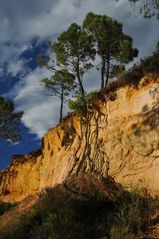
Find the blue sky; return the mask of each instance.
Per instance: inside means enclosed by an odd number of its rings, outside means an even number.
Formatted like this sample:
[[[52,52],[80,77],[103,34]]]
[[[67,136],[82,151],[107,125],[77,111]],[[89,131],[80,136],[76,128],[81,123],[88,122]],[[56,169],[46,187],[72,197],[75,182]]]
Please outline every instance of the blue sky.
[[[134,47],[138,48],[140,52],[139,57],[143,57],[149,55],[154,50],[156,42],[159,41],[159,21],[154,18],[147,20],[143,18],[139,14],[132,11],[132,7],[127,0],[120,0],[117,2],[113,0],[44,0],[1,0],[0,15],[0,79],[0,95],[13,99],[17,110],[24,110],[21,127],[22,131],[22,141],[14,145],[10,144],[6,147],[0,144],[0,169],[6,167],[10,161],[12,155],[25,153],[40,147],[42,137],[48,128],[52,127],[58,122],[58,103],[57,99],[52,98],[39,82],[43,78],[50,75],[49,71],[39,68],[36,63],[36,57],[41,51],[45,51],[47,42],[49,40],[55,41],[58,35],[69,26],[70,23],[75,22],[81,24],[85,16],[88,12],[92,11],[98,14],[105,14],[117,19],[123,23],[123,29],[125,33],[133,37],[134,41]],[[85,86],[89,89],[94,89],[99,87],[100,83],[98,80],[100,77],[98,72],[91,70],[86,76]]]

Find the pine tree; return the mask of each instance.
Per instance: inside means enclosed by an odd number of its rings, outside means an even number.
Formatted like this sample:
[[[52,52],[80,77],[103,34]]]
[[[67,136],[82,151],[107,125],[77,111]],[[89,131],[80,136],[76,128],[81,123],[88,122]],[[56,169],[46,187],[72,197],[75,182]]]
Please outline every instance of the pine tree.
[[[50,79],[46,78],[42,80],[42,82],[46,88],[50,91],[52,95],[58,97],[60,100],[60,117],[59,122],[63,121],[62,120],[63,114],[63,108],[66,98],[69,94],[70,92],[74,87],[74,75],[70,74],[67,70],[63,69],[65,70],[56,71],[54,75],[52,75]]]
[[[82,28],[75,23],[73,23],[68,29],[68,30],[63,32],[58,38],[56,42],[52,45],[52,48],[56,55],[57,59],[57,63],[60,67],[65,68],[75,76],[76,82],[76,83],[79,87],[79,89],[80,93],[84,95],[83,77],[84,73],[88,71],[92,66],[93,68],[92,62],[95,58],[95,50],[93,47],[94,43],[92,37],[87,34]]]
[[[23,113],[21,111],[17,112],[15,110],[14,104],[12,100],[7,100],[0,96],[0,140],[3,141],[10,141],[15,142],[19,140],[20,138],[19,126],[21,118]]]
[[[105,87],[108,83],[110,76],[113,72],[115,66],[118,66],[118,69],[122,69],[126,63],[128,63],[133,60],[134,57],[138,55],[138,51],[137,49],[133,49],[132,46],[133,41],[131,37],[124,34],[122,30],[122,24],[117,21],[112,19],[112,18],[105,15],[97,15],[91,12],[89,13],[88,13],[83,23],[84,28],[93,39],[96,44],[96,50],[101,60],[101,68],[100,66],[101,74],[101,88]]]

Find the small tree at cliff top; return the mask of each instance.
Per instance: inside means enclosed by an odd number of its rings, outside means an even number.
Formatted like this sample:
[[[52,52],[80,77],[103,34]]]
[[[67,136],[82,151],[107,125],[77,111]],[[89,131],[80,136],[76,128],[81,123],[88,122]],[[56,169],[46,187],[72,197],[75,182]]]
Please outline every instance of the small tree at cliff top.
[[[96,50],[101,60],[101,88],[105,87],[108,83],[110,76],[114,75],[113,72],[117,73],[117,70],[120,71],[124,69],[124,65],[128,63],[133,60],[134,57],[138,55],[138,50],[132,48],[132,42],[133,42],[131,37],[124,34],[122,30],[122,24],[108,16],[104,15],[103,16],[94,14],[95,13],[89,12],[91,13],[88,13],[83,23],[84,28],[93,39],[96,44]]]
[[[83,77],[84,73],[88,71],[92,66],[93,68],[92,62],[95,58],[95,50],[92,45],[94,45],[92,36],[88,35],[85,31],[81,30],[83,29],[75,23],[73,23],[68,29],[68,30],[63,32],[58,38],[57,42],[55,42],[52,46],[53,51],[56,53],[57,63],[60,67],[65,68],[75,76],[75,81],[79,88],[79,92],[84,95]]]
[[[60,117],[59,122],[63,121],[62,120],[63,114],[63,108],[65,101],[66,97],[68,96],[70,91],[73,89],[74,85],[74,75],[70,74],[67,70],[63,69],[65,70],[56,71],[54,75],[52,75],[50,79],[48,78],[43,79],[42,82],[46,88],[50,91],[52,95],[58,97],[60,100]]]
[[[143,76],[148,73],[150,73],[159,74],[159,42],[157,42],[155,51],[154,51],[152,55],[147,57],[140,60],[140,63],[138,67],[141,72],[142,72]]]
[[[20,138],[19,126],[22,115],[22,112],[16,112],[15,109],[13,101],[4,99],[1,95],[0,97],[0,141],[10,141],[15,142],[19,140]]]

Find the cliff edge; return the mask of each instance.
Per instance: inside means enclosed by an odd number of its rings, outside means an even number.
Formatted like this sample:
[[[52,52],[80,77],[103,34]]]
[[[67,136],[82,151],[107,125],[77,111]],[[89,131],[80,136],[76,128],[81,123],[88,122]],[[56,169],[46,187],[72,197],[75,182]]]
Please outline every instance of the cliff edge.
[[[130,86],[120,87],[113,92],[108,93],[106,90],[98,93],[96,99],[89,106],[89,113],[85,119],[73,114],[65,118],[62,123],[51,129],[44,135],[42,149],[36,152],[25,155],[14,156],[11,164],[4,170],[0,172],[0,200],[9,202],[20,201],[29,195],[33,195],[48,187],[53,187],[65,181],[69,176],[87,172],[91,174],[101,175],[106,178],[110,176],[118,183],[127,188],[139,187],[145,189],[150,194],[154,196],[159,194],[159,126],[158,122],[159,114],[159,76],[155,76],[149,75],[140,80],[138,87]]]

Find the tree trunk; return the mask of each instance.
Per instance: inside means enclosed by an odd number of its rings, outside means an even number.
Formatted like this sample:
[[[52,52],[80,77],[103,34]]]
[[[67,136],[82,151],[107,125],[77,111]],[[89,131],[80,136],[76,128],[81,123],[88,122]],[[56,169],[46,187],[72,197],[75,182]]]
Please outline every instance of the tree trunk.
[[[108,58],[107,60],[107,70],[106,74],[105,87],[108,85],[109,77],[109,75],[110,71],[109,73],[110,69],[110,62]]]
[[[78,80],[80,87],[80,91],[83,96],[84,94],[84,89],[81,79],[79,75],[77,75]]]
[[[59,122],[61,123],[63,115],[63,110],[64,96],[64,87],[62,83],[61,92],[61,97],[60,110],[60,117]]]
[[[106,62],[107,66],[106,77],[105,84],[105,88],[108,84],[109,79],[110,67],[110,52],[109,45],[108,43],[107,53],[107,57]]]
[[[77,77],[80,88],[80,92],[83,96],[84,94],[84,89],[81,78],[79,68],[80,61],[78,55],[77,58],[77,62],[76,69]]]
[[[102,60],[101,65],[102,63],[101,70],[101,89],[105,88],[104,87],[104,83],[105,73],[105,59],[106,58],[102,57]]]

